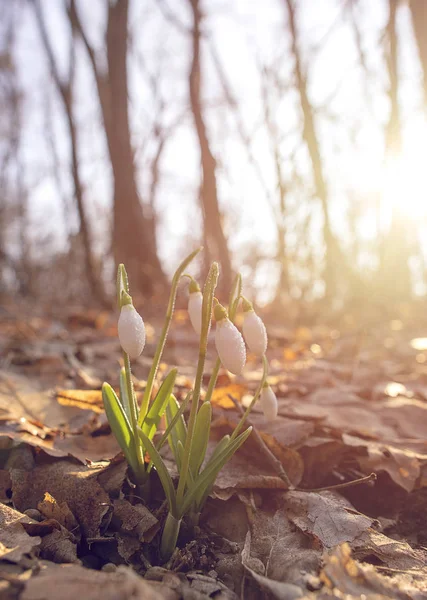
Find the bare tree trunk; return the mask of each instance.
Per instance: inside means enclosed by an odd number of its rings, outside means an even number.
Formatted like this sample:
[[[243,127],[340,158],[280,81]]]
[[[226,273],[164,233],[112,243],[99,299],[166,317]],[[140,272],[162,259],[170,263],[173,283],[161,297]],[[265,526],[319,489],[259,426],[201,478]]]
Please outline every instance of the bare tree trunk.
[[[412,17],[413,26],[421,64],[423,72],[424,86],[424,94],[426,109],[427,107],[427,4],[425,0],[410,0],[409,5]]]
[[[388,301],[390,298],[399,299],[409,297],[411,289],[411,278],[409,266],[409,258],[411,251],[408,241],[408,225],[398,205],[393,202],[394,198],[383,198],[391,212],[391,221],[389,230],[384,237],[380,255],[380,272],[377,280],[380,286],[380,292]],[[401,131],[401,119],[399,101],[398,44],[398,40],[396,28],[396,22],[399,0],[389,0],[389,16],[386,33],[386,40],[388,44],[387,66],[389,79],[390,114],[385,133],[386,139],[386,146],[385,167],[394,172],[399,169],[400,156],[402,148]],[[400,176],[404,176],[403,172]]]
[[[53,78],[62,101],[67,123],[70,139],[71,162],[74,187],[74,195],[76,200],[80,224],[80,231],[84,249],[85,271],[90,288],[95,298],[103,305],[109,306],[94,260],[88,222],[83,199],[83,189],[80,174],[77,152],[77,135],[73,112],[73,97],[74,45],[74,37],[72,36],[70,42],[70,66],[69,77],[66,82],[61,80],[51,44],[48,36],[40,3],[36,0],[33,4],[41,38],[48,58]]]
[[[280,150],[280,141],[278,137],[278,130],[276,125],[273,120],[268,91],[271,85],[266,69],[262,69],[265,75],[262,87],[263,108],[266,127],[273,156],[274,164],[276,175],[276,185],[279,202],[278,208],[274,207],[277,235],[277,248],[276,259],[279,265],[279,278],[276,293],[276,301],[279,306],[288,304],[290,287],[289,272],[289,265],[286,238],[286,229],[285,220],[287,212],[286,198],[287,192],[287,188],[282,166],[282,160]]]
[[[79,33],[87,50],[97,88],[114,180],[113,237],[113,251],[116,264],[125,262],[133,287],[147,297],[151,296],[156,289],[162,289],[166,282],[157,253],[155,242],[156,238],[150,230],[151,221],[145,217],[136,184],[134,158],[130,135],[128,108],[127,50],[128,40],[128,0],[118,0],[114,3],[109,3],[106,38],[108,73],[100,73],[93,48],[91,47],[76,10],[75,1],[71,0],[68,13],[70,21]]]
[[[201,34],[200,30],[201,18],[199,0],[189,0],[193,15],[192,43],[193,53],[189,79],[189,85],[190,99],[193,116],[200,147],[202,171],[202,179],[201,194],[204,228],[204,237],[209,250],[209,254],[214,258],[219,260],[222,268],[221,284],[226,289],[230,289],[232,282],[232,267],[226,238],[222,226],[218,200],[216,174],[216,162],[211,151],[201,104],[201,89],[200,48]]]
[[[325,265],[324,269],[325,295],[330,297],[335,295],[337,284],[337,271],[342,265],[342,255],[337,241],[331,227],[328,202],[328,190],[322,167],[320,147],[314,121],[313,111],[307,94],[307,81],[302,69],[298,44],[298,36],[296,27],[294,2],[290,0],[284,0],[288,10],[291,39],[291,50],[294,62],[294,74],[298,90],[303,118],[303,137],[308,150],[312,167],[316,195],[321,203],[323,215],[323,235],[325,247]]]

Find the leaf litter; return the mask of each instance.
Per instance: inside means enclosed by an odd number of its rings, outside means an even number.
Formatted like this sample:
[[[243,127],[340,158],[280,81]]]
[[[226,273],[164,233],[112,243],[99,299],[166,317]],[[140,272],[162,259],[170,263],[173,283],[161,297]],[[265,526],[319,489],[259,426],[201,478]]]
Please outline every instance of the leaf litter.
[[[166,566],[158,566],[158,535],[166,514],[157,480],[153,480],[154,505],[146,507],[140,502],[127,478],[126,465],[110,432],[100,402],[100,383],[107,377],[116,385],[118,347],[108,315],[84,323],[74,315],[66,326],[41,319],[28,328],[20,321],[0,325],[7,336],[0,352],[4,367],[0,374],[0,592],[17,599],[83,598],[260,598],[399,598],[420,600],[427,597],[427,370],[418,355],[424,351],[405,328],[375,331],[361,350],[358,332],[322,329],[272,330],[271,383],[279,401],[279,418],[267,423],[256,406],[249,419],[257,432],[220,473],[196,535],[183,527],[178,550]],[[239,417],[235,407],[253,392],[261,375],[255,361],[243,378],[221,374],[212,402],[214,408],[212,430],[215,439],[234,429]],[[162,373],[178,361],[183,367],[175,393],[182,400],[192,383],[191,359],[197,341],[191,337],[184,316],[176,331],[176,341],[166,353]],[[135,364],[134,382],[137,392],[144,388],[149,362],[145,357]],[[377,480],[351,487],[351,482],[375,472]]]

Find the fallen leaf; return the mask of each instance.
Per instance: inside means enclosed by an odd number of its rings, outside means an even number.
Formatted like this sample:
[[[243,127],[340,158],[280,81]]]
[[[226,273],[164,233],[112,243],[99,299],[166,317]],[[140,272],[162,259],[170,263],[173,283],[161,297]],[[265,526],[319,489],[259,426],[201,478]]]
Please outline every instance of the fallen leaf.
[[[246,386],[239,384],[235,383],[231,383],[228,385],[215,388],[213,392],[211,401],[213,405],[226,409],[231,409],[235,408],[234,402],[230,399],[229,395],[233,396],[237,401],[241,401],[242,397],[246,394],[247,390]]]
[[[46,492],[42,501],[38,503],[37,508],[46,519],[54,519],[69,531],[76,533],[79,527],[75,517],[71,511],[66,501],[59,504],[52,495]]]
[[[132,569],[120,565],[115,572],[109,573],[92,570],[76,565],[50,565],[41,569],[39,574],[33,577],[26,583],[25,588],[21,595],[20,600],[74,600],[79,597],[88,600],[179,600],[179,594],[161,583],[145,580],[137,575]]]
[[[15,469],[11,470],[13,498],[14,505],[21,511],[36,507],[44,499],[46,491],[55,498],[58,503],[66,503],[77,520],[81,528],[82,534],[87,538],[99,537],[102,520],[110,510],[110,500],[108,495],[97,481],[97,475],[102,472],[102,468],[88,468],[66,460],[61,460],[55,462],[36,466],[31,472]]]
[[[56,391],[56,398],[59,404],[63,406],[70,406],[85,410],[91,410],[97,413],[103,413],[104,411],[102,396],[102,392],[99,390],[72,390],[60,389]]]
[[[331,548],[345,542],[351,542],[359,536],[373,524],[374,520],[356,511],[348,501],[336,493],[329,491],[318,493],[291,491],[286,494],[286,509],[288,517],[300,530],[317,538],[325,548]]]
[[[41,538],[37,536],[31,537],[25,530],[22,525],[23,522],[28,523],[32,523],[31,519],[10,507],[0,503],[0,558],[12,562],[19,562],[23,556],[30,553],[35,549],[39,547],[41,543]]]
[[[291,600],[303,597],[303,592],[300,587],[291,583],[271,579],[265,576],[265,568],[263,563],[257,558],[252,558],[250,554],[251,542],[251,534],[248,530],[241,556],[243,565],[245,569],[261,587],[263,589],[270,593],[273,598],[277,598],[279,600]]]

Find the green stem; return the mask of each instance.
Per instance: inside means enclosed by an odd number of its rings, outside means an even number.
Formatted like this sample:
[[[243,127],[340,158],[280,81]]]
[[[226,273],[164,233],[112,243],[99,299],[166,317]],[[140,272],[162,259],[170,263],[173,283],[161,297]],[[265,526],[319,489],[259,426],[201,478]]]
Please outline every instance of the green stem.
[[[151,398],[154,382],[161,359],[168,333],[173,314],[179,281],[189,263],[192,261],[202,248],[198,248],[185,259],[178,268],[173,277],[170,295],[164,323],[151,368],[148,376],[147,383],[144,393],[138,419],[138,425],[141,426],[144,420],[148,410],[148,406]]]
[[[212,397],[213,392],[215,388],[219,372],[221,366],[221,362],[219,358],[217,358],[210,378],[204,402],[210,402]]]
[[[129,355],[125,352],[123,352],[126,385],[129,404],[131,427],[132,427],[135,450],[135,452],[137,459],[139,472],[134,474],[140,484],[145,478],[145,471],[143,451],[137,433],[137,405],[132,382],[131,369]]]
[[[169,512],[165,522],[165,524],[162,535],[160,551],[161,559],[165,562],[169,559],[173,552],[175,548],[179,533],[181,523],[181,519],[177,519]]]
[[[263,355],[263,375],[261,379],[260,383],[252,400],[248,407],[246,409],[238,424],[232,434],[230,440],[230,442],[234,440],[240,432],[252,409],[254,405],[258,399],[261,393],[264,384],[267,378],[268,374],[268,362],[265,355]]]
[[[218,263],[213,263],[208,274],[203,294],[202,315],[202,329],[200,338],[199,355],[194,387],[193,391],[191,408],[183,456],[181,466],[180,475],[177,492],[177,506],[179,507],[182,503],[186,485],[190,461],[194,431],[199,402],[204,366],[207,349],[208,337],[210,329],[214,294],[217,283],[219,272]]]

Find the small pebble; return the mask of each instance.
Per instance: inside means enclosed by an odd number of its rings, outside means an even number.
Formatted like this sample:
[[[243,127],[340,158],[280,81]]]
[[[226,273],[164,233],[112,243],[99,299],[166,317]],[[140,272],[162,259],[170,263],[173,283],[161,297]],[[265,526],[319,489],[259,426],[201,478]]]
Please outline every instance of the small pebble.
[[[101,570],[105,572],[110,573],[115,572],[117,569],[116,565],[112,563],[106,563],[102,568]]]
[[[26,515],[30,518],[36,521],[41,522],[44,518],[40,511],[36,509],[28,509],[24,511],[25,516]]]

